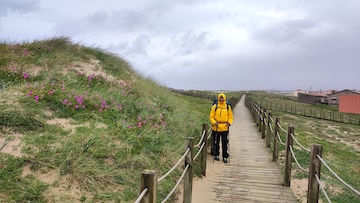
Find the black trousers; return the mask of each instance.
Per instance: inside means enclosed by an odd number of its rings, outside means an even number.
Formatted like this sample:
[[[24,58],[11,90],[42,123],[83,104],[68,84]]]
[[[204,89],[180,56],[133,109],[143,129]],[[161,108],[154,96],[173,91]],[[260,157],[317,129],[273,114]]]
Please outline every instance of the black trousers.
[[[220,138],[221,140],[222,152],[222,156],[223,158],[227,158],[229,157],[228,150],[228,131],[219,132],[213,131],[212,130],[213,142],[213,146],[212,151],[215,156],[219,156],[220,154]]]

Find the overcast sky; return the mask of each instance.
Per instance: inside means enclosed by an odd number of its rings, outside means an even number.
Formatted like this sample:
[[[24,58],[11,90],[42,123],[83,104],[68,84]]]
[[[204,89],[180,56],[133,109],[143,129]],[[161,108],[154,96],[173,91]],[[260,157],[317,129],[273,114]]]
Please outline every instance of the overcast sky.
[[[144,76],[149,76],[162,85],[178,89],[213,90],[293,90],[298,89],[318,91],[327,90],[360,89],[360,0],[354,0],[148,0],[0,0],[0,40],[12,43],[45,39],[61,36],[69,37],[72,42],[92,47],[98,47],[122,57]]]

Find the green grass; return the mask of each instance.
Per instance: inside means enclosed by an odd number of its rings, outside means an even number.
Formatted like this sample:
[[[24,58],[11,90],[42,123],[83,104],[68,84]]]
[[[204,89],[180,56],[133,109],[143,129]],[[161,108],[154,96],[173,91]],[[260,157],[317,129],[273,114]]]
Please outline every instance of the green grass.
[[[259,102],[260,106],[275,111],[279,111],[311,117],[316,118],[335,121],[345,123],[350,123],[356,125],[360,125],[360,114],[342,113],[338,112],[338,107],[336,106],[321,104],[314,105],[305,103],[298,102],[297,97],[291,96],[280,95],[261,91],[250,91],[249,93],[253,98]]]
[[[280,118],[281,125],[286,131],[288,126],[293,126],[295,130],[295,137],[302,145],[309,149],[311,145],[316,144],[321,145],[323,152],[322,157],[332,170],[346,182],[358,190],[360,187],[360,146],[358,141],[360,137],[360,126],[307,117],[282,111],[277,111],[271,110],[273,118]],[[352,203],[359,202],[360,198],[332,175],[330,171],[324,166],[322,166],[321,180],[326,183],[326,190],[330,198],[334,202],[347,202]],[[312,106],[294,101],[288,99],[274,94],[269,95],[262,92],[258,93],[254,92],[251,96],[255,101],[263,103],[271,97],[271,101],[283,106],[290,103],[299,108],[305,105],[309,108],[317,108],[317,105]],[[298,161],[303,168],[309,168],[309,153],[302,149],[294,141],[295,154]],[[308,179],[307,173],[300,170],[294,162],[292,168],[292,179]],[[282,142],[285,142],[286,138],[285,133],[281,131]],[[279,157],[279,162],[283,168],[284,161],[283,157]],[[285,148],[281,144],[279,149],[283,156]],[[332,111],[337,111],[337,109],[327,108]],[[320,196],[325,201],[324,196]]]
[[[2,149],[17,139],[21,142],[16,146],[21,152],[21,157],[6,153],[0,153],[0,171],[1,175],[0,186],[0,199],[6,202],[52,202],[56,200],[66,202],[132,202],[138,197],[141,172],[146,169],[156,170],[159,177],[166,173],[177,161],[183,155],[186,137],[194,137],[195,144],[200,139],[202,124],[207,123],[212,100],[204,99],[173,93],[150,78],[145,78],[131,68],[125,60],[99,49],[86,47],[71,43],[68,38],[56,38],[16,44],[4,42],[0,44],[0,123],[0,138],[7,141],[0,145]],[[181,174],[181,170],[177,170],[160,183],[158,198],[163,199],[170,191]],[[56,174],[56,180],[50,181],[42,177],[47,174]],[[22,175],[26,167],[31,169],[28,175]]]

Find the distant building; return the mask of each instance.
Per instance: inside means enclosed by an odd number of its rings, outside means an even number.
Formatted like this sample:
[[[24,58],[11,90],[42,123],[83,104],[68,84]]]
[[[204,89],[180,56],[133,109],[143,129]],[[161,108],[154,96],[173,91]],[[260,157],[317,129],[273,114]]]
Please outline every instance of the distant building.
[[[341,95],[339,98],[339,112],[347,113],[360,114],[360,94],[358,95],[353,94],[349,95]]]
[[[305,90],[298,89],[294,91],[293,91],[291,96],[296,96],[297,98],[298,94],[299,93],[307,93],[307,91]]]
[[[355,90],[352,90],[347,89],[339,91],[332,90],[317,92],[312,92],[308,93],[306,92],[302,92],[297,90],[298,100],[298,101],[311,104],[326,104],[330,105],[339,106],[339,112],[360,114],[360,92]]]
[[[327,102],[329,105],[333,105],[338,106],[339,104],[339,100],[340,96],[345,95],[360,95],[360,92],[359,92],[352,90],[346,89],[344,90],[343,90],[335,92],[332,93],[327,95]]]
[[[313,92],[309,93],[302,93],[298,92],[298,101],[311,104],[321,104],[326,103],[327,97],[327,95],[325,94],[321,94],[316,92],[316,93]]]

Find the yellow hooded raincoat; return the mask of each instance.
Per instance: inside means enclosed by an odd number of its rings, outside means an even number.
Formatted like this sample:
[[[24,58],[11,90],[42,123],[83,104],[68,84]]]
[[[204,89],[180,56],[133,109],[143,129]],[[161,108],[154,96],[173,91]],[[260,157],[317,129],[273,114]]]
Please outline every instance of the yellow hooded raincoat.
[[[233,115],[231,107],[227,108],[226,99],[226,98],[225,94],[222,93],[218,95],[218,103],[217,110],[216,108],[216,104],[213,105],[210,112],[210,121],[212,126],[212,130],[215,131],[220,132],[227,131],[230,129],[228,128],[233,122]],[[221,95],[224,99],[224,102],[220,102],[220,99]],[[215,123],[218,123],[218,127],[216,127]],[[216,113],[215,110],[215,108],[216,109]]]

